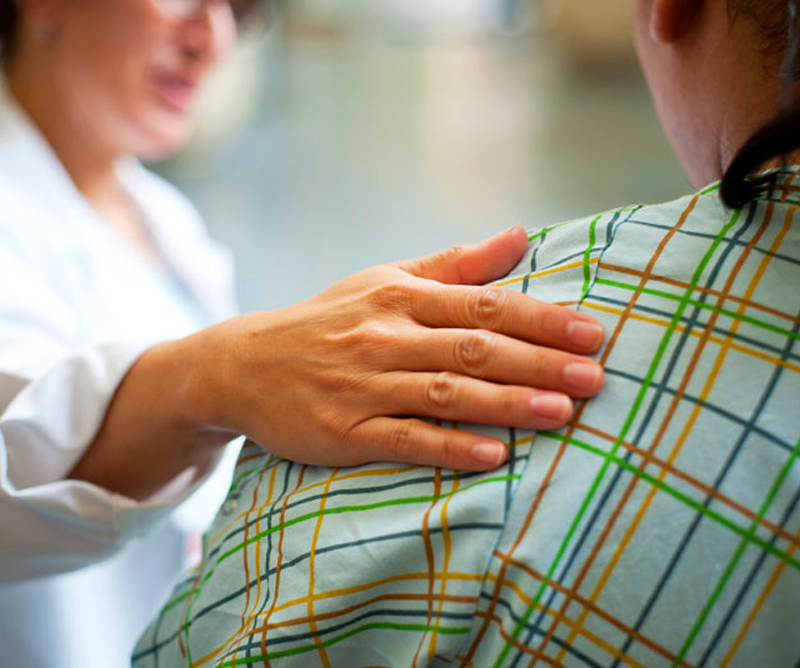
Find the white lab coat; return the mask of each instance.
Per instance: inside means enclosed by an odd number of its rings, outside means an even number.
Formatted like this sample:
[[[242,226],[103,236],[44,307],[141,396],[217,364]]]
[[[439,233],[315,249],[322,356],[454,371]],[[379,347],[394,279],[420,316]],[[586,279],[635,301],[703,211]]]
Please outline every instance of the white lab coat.
[[[108,668],[129,665],[129,653],[136,638],[182,571],[187,528],[198,528],[213,515],[225,493],[236,452],[232,445],[215,473],[199,486],[181,479],[157,498],[142,504],[83,482],[63,480],[95,435],[113,392],[132,363],[154,342],[182,336],[235,313],[232,262],[227,251],[208,240],[196,211],[170,186],[132,161],[119,166],[122,182],[148,222],[154,240],[171,272],[162,272],[119,237],[100,218],[76,188],[49,147],[0,84],[0,666]]]

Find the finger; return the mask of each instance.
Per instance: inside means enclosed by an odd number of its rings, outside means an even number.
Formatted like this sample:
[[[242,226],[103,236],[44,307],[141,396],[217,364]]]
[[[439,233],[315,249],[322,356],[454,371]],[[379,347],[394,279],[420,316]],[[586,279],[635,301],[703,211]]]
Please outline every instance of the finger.
[[[522,227],[516,226],[481,242],[454,247],[424,258],[399,262],[393,265],[418,277],[450,284],[480,285],[501,278],[510,272],[522,258],[528,246],[528,235]]]
[[[432,327],[483,329],[546,346],[581,353],[595,352],[602,344],[604,333],[601,326],[591,317],[564,307],[546,303],[515,291],[497,287],[443,286],[432,282],[427,284],[424,298],[414,299],[411,303],[411,314],[419,323]]]
[[[473,433],[431,425],[420,420],[382,417],[370,419],[351,430],[347,446],[363,454],[363,461],[394,461],[465,470],[483,471],[495,469],[506,461],[509,449],[502,441]]]
[[[430,373],[426,372],[411,373],[396,372],[383,375],[371,384],[370,393],[381,413],[391,415],[414,415],[452,421],[528,429],[557,429],[567,423],[573,412],[572,400],[563,393],[538,390],[527,387],[494,383],[449,372]]]
[[[391,351],[393,364],[401,363],[409,371],[449,371],[479,379],[561,392],[576,398],[586,398],[596,395],[602,387],[604,373],[601,365],[585,357],[552,348],[535,345],[484,330],[438,329],[416,328],[397,340]]]

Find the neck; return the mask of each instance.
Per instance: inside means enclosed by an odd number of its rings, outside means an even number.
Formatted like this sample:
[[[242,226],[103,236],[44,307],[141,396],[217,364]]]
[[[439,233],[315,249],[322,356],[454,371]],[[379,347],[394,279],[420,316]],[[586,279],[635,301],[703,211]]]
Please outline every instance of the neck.
[[[58,75],[58,68],[47,64],[36,66],[37,59],[26,58],[24,52],[20,52],[8,72],[8,83],[11,93],[47,141],[78,189],[93,203],[106,199],[119,189],[115,167],[121,154],[107,145],[92,130],[92,119],[79,104],[63,93],[64,79]]]

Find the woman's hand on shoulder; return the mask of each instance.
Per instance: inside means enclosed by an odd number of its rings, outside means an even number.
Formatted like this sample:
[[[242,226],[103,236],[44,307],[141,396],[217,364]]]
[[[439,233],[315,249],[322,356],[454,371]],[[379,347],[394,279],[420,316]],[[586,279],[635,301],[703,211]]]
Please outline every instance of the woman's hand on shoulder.
[[[506,448],[498,440],[433,424],[408,416],[531,429],[557,429],[572,416],[572,399],[594,396],[604,380],[601,366],[583,355],[597,351],[604,335],[598,324],[587,316],[502,288],[480,286],[509,272],[523,256],[528,242],[523,228],[514,228],[482,243],[455,248],[424,259],[374,267],[350,277],[309,301],[278,311],[248,314],[192,336],[203,365],[193,374],[192,401],[206,423],[245,434],[275,454],[309,464],[350,465],[371,461],[392,460],[476,470],[495,468],[506,459]]]

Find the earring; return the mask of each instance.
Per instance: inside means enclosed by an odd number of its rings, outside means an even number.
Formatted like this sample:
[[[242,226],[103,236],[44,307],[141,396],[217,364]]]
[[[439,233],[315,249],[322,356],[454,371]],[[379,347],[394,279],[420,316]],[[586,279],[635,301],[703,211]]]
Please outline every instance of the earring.
[[[37,40],[42,43],[47,43],[52,41],[57,32],[57,28],[55,24],[51,22],[42,22],[35,27],[35,35]]]

